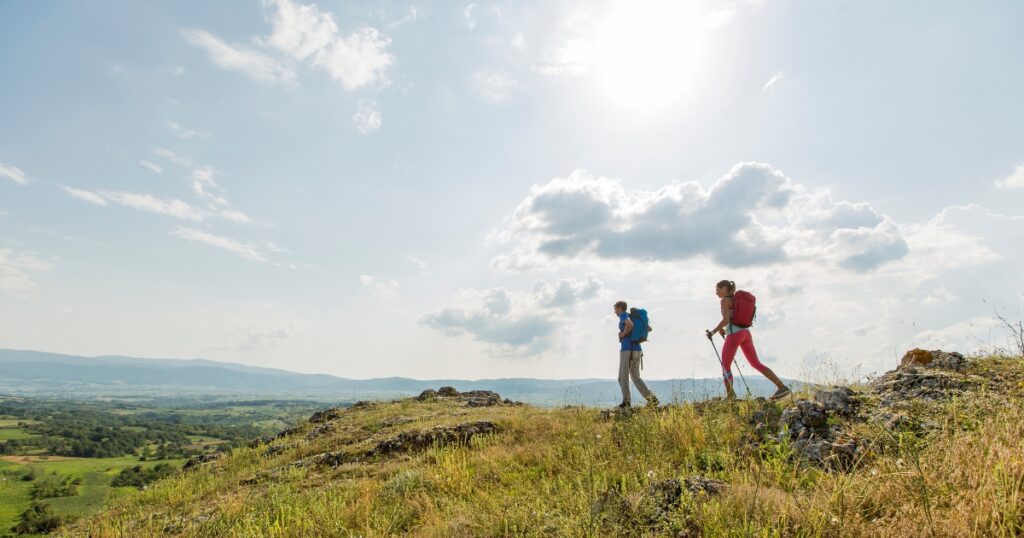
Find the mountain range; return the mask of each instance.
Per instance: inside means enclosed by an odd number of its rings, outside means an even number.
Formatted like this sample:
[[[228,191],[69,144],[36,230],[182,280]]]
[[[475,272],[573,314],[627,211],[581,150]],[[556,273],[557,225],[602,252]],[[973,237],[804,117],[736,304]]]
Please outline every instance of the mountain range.
[[[151,398],[157,397],[288,398],[310,399],[341,403],[362,400],[386,399],[417,394],[425,389],[451,385],[459,390],[492,390],[507,398],[539,405],[614,405],[620,400],[617,382],[612,379],[549,379],[515,378],[470,380],[445,379],[421,380],[399,377],[352,379],[322,374],[309,374],[202,359],[149,359],[118,356],[87,357],[36,351],[0,349],[0,395],[69,398]],[[701,399],[722,394],[720,378],[647,380],[651,389],[664,401]],[[766,396],[773,392],[774,386],[762,377],[752,376],[747,379],[753,394]]]

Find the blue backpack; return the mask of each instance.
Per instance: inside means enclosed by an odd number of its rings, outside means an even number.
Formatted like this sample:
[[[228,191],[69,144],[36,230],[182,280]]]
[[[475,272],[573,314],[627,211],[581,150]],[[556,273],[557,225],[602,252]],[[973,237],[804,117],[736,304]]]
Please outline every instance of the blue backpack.
[[[630,340],[634,343],[642,343],[647,341],[649,333],[651,330],[647,311],[645,309],[631,308],[628,316],[633,323],[633,328],[629,336]]]

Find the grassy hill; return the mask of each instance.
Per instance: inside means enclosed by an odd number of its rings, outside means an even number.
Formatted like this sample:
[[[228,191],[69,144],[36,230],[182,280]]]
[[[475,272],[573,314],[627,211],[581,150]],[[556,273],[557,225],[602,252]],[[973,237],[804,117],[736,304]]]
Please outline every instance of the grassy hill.
[[[936,354],[931,364],[890,372],[861,386],[804,392],[781,402],[711,400],[622,413],[585,407],[539,408],[502,401],[487,393],[442,394],[321,411],[295,428],[214,461],[191,463],[188,470],[116,502],[107,510],[62,531],[67,536],[381,536],[405,534],[435,536],[1020,536],[1024,531],[1024,362],[996,357],[962,360],[956,355]]]

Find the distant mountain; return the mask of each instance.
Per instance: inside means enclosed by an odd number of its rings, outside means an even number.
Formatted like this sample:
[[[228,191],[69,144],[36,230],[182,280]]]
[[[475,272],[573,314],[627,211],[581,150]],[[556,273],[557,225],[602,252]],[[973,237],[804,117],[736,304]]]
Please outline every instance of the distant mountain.
[[[552,380],[521,378],[478,380],[473,381],[449,379],[423,380],[395,377],[359,380],[320,374],[308,374],[201,359],[146,359],[116,356],[85,357],[44,352],[0,349],[0,394],[73,398],[99,398],[194,397],[198,396],[300,398],[339,402],[400,397],[417,394],[425,389],[451,385],[461,390],[492,390],[507,398],[542,405],[615,405],[620,399],[617,381],[608,379]],[[697,379],[653,380],[647,383],[663,401],[701,399],[722,394],[721,379]],[[758,395],[770,395],[775,387],[762,377],[748,378],[752,392]]]

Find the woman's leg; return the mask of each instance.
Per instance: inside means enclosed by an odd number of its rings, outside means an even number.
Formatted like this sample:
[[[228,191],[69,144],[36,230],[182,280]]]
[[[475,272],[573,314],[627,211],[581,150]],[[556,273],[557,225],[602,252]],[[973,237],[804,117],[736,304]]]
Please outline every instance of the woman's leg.
[[[722,357],[723,376],[727,394],[731,398],[735,398],[735,393],[733,387],[733,378],[731,370],[731,365],[735,357],[739,340],[736,333],[726,336],[722,351]]]
[[[774,372],[769,368],[760,362],[752,340],[752,336],[749,329],[736,334],[743,334],[743,338],[739,342],[739,346],[748,362],[751,366],[771,381],[779,388],[786,387]]]

